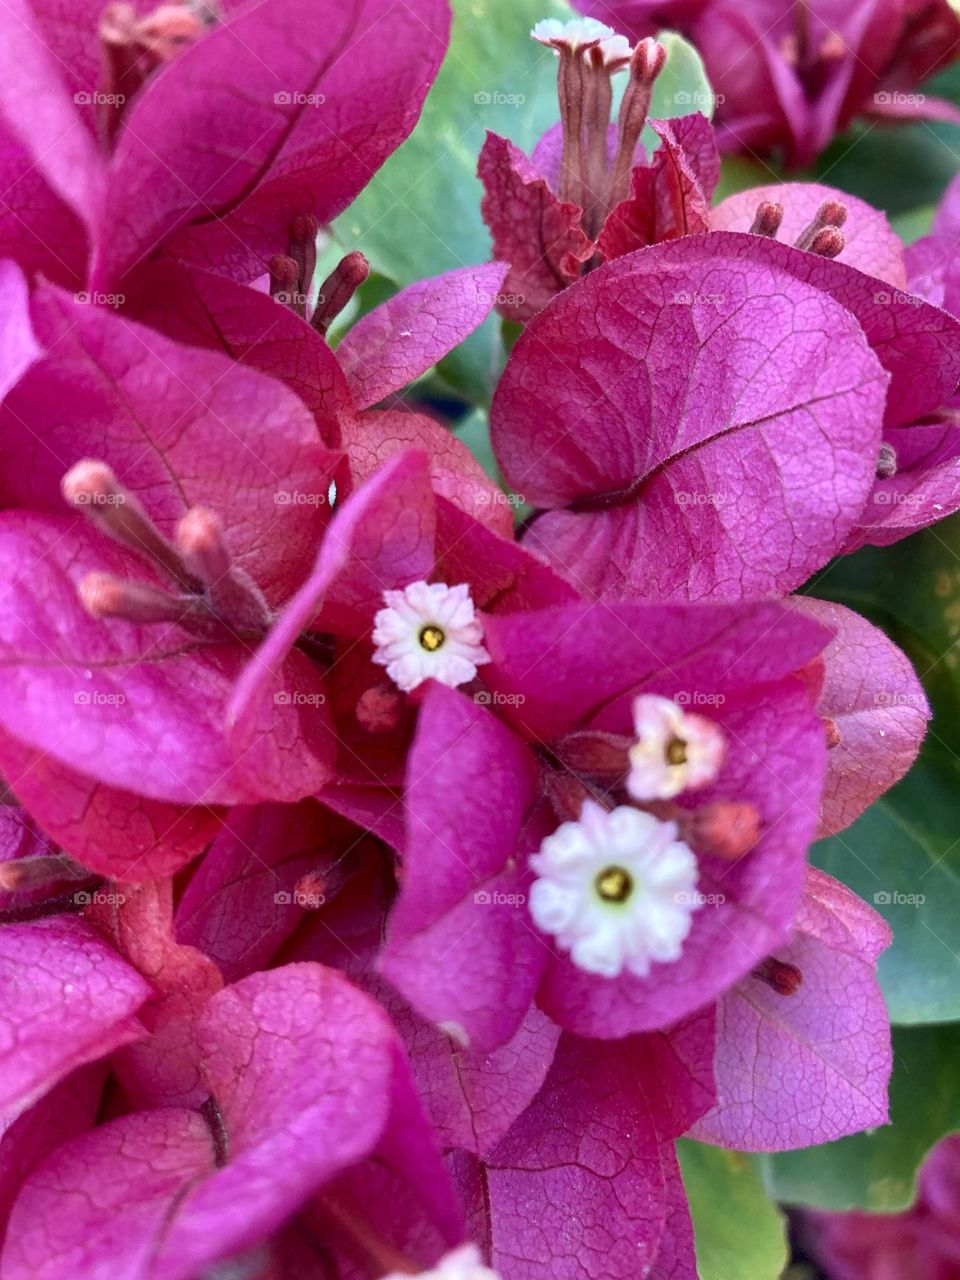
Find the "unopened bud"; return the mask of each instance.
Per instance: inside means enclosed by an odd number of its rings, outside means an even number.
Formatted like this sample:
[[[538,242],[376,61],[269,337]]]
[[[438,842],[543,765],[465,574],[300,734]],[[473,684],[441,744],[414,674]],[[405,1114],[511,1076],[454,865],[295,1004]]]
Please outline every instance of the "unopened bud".
[[[803,983],[803,973],[796,965],[778,960],[773,957],[768,957],[752,971],[752,976],[763,982],[779,995],[786,997],[796,995]]]
[[[775,238],[781,225],[784,214],[783,204],[773,201],[763,201],[758,205],[750,233],[770,238]]]

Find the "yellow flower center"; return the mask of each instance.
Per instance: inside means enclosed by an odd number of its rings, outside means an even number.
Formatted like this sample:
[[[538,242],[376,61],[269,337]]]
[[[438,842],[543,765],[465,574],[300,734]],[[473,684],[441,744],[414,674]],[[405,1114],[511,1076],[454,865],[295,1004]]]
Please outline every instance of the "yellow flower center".
[[[609,866],[599,873],[594,882],[597,893],[604,901],[616,903],[624,903],[629,897],[633,890],[633,879],[625,869],[615,866]]]
[[[425,626],[420,630],[419,637],[419,642],[422,648],[429,652],[434,652],[440,648],[444,643],[446,638],[443,629],[438,626],[430,624]]]
[[[679,766],[687,763],[687,742],[677,737],[673,737],[667,745],[665,754],[668,764],[675,766]]]

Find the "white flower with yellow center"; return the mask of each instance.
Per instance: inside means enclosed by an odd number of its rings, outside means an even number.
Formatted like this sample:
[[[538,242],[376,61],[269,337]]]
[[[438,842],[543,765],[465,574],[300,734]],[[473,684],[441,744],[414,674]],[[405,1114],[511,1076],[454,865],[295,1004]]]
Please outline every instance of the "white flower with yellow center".
[[[601,49],[605,63],[624,65],[629,61],[632,51],[630,44],[626,37],[615,33],[613,29],[596,19],[583,18],[564,21],[557,19],[545,19],[538,22],[530,32],[532,39],[554,50],[559,55],[559,48],[563,46],[575,51],[585,46],[595,45]]]
[[[482,1264],[478,1250],[475,1245],[464,1245],[445,1256],[435,1269],[419,1273],[421,1280],[500,1280],[498,1274]],[[409,1280],[409,1273],[392,1272],[382,1280]]]
[[[629,751],[630,769],[626,784],[629,795],[641,802],[670,799],[685,791],[704,786],[717,776],[724,756],[724,740],[721,728],[703,716],[687,712],[673,700],[657,695],[640,695],[633,702],[633,716],[636,741]]]
[[[482,645],[483,629],[475,611],[467,583],[454,586],[418,581],[400,590],[384,590],[385,607],[375,615],[372,639],[375,646],[373,661],[387,669],[387,673],[402,691],[409,693],[429,677],[451,687],[456,687],[473,679],[479,666],[491,660]]]
[[[530,864],[538,876],[530,891],[530,911],[539,929],[555,937],[559,946],[569,951],[574,964],[588,972],[612,978],[626,971],[641,978],[648,974],[652,963],[669,963],[679,958],[701,898],[696,892],[697,862],[694,853],[678,837],[676,824],[626,805],[609,812],[592,800],[584,802],[579,821],[565,823],[544,840]]]

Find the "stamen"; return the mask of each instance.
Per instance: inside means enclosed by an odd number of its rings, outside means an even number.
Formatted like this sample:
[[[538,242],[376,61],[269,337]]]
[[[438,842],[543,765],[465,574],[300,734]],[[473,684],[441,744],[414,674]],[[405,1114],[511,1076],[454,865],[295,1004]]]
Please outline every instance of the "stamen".
[[[316,306],[310,321],[312,327],[324,336],[333,322],[348,304],[359,287],[367,280],[370,270],[366,257],[360,251],[353,251],[343,258],[321,285]]]
[[[750,233],[770,238],[776,238],[778,232],[784,216],[784,208],[782,204],[772,201],[762,201],[757,208],[754,221],[750,229]]]
[[[881,442],[876,467],[876,475],[878,479],[891,479],[897,474],[898,466],[897,454],[895,448],[887,442]]]
[[[608,211],[628,195],[629,179],[638,142],[647,119],[655,81],[667,61],[667,52],[664,46],[647,36],[637,44],[630,62],[630,78],[621,103],[618,121],[618,136],[617,149],[612,168],[606,207]]]
[[[134,494],[121,485],[112,469],[105,463],[92,459],[84,459],[71,468],[61,481],[61,490],[66,501],[79,510],[98,527],[124,546],[148,557],[185,590],[195,592],[199,585],[176,550],[155,526]]]
[[[815,241],[826,228],[839,228],[843,226],[847,218],[847,208],[840,201],[828,200],[821,204],[811,222],[800,235],[795,242],[795,248],[814,251],[813,246]],[[820,256],[836,256],[828,255],[821,253]]]
[[[766,984],[779,995],[786,997],[796,995],[803,983],[803,973],[796,965],[778,960],[773,957],[768,957],[752,971],[752,976]]]
[[[194,595],[175,597],[147,583],[122,580],[108,573],[91,572],[82,579],[77,589],[80,602],[88,613],[96,619],[112,617],[139,624],[150,624],[168,622],[181,622],[199,615],[209,617],[201,597]]]

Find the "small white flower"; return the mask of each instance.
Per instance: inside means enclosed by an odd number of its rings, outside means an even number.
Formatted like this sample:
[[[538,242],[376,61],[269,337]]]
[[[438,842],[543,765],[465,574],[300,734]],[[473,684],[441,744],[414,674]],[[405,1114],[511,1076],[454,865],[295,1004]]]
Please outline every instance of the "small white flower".
[[[704,786],[717,776],[724,756],[724,737],[718,726],[701,715],[687,712],[670,699],[656,695],[640,695],[633,702],[634,730],[638,739],[629,752],[630,770],[627,780],[627,790],[634,799],[641,801],[672,798],[687,790]]]
[[[477,618],[467,583],[454,586],[418,581],[400,590],[387,590],[383,594],[386,607],[376,614],[372,639],[375,646],[374,662],[385,667],[390,677],[403,692],[410,692],[430,677],[453,688],[474,679],[478,666],[491,661],[482,645],[483,629]]]
[[[574,964],[588,972],[612,978],[626,971],[639,977],[647,976],[652,962],[666,963],[678,960],[701,898],[696,894],[697,858],[677,836],[677,826],[626,805],[609,812],[593,801],[585,801],[579,821],[564,823],[544,841],[530,863],[539,878],[531,886],[529,909],[538,928],[555,936],[559,945],[570,952]]]
[[[479,1252],[475,1245],[464,1245],[445,1256],[436,1268],[420,1273],[421,1280],[500,1280],[498,1274],[481,1263]],[[382,1280],[409,1280],[409,1276],[398,1272],[392,1272]]]
[[[627,38],[614,32],[612,28],[596,19],[582,18],[564,22],[557,19],[545,19],[537,23],[531,31],[531,37],[538,42],[552,48],[559,55],[559,47],[564,46],[574,50],[597,43],[603,54],[605,64],[625,65],[629,61],[632,50]]]

